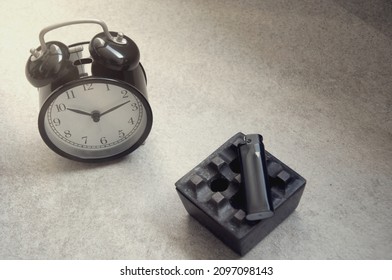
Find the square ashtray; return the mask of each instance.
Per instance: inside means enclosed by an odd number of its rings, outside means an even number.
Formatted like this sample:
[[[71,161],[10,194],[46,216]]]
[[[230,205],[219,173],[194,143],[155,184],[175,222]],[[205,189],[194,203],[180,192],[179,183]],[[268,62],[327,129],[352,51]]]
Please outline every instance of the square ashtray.
[[[240,162],[236,146],[244,139],[244,133],[237,133],[198,165],[176,182],[176,189],[187,212],[215,235],[234,251],[243,256],[256,245],[294,211],[298,205],[305,187],[306,180],[293,170],[266,151],[266,160],[274,210],[274,216],[258,221],[247,221],[246,216],[246,199],[244,187],[241,185]]]

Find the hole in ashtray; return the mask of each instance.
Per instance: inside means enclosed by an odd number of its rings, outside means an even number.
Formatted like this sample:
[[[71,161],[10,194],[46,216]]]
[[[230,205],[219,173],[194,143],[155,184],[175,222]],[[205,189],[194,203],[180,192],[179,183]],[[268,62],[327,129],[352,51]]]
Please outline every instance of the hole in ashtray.
[[[241,209],[244,211],[246,211],[246,200],[245,191],[242,189],[241,189],[230,199],[230,203],[233,208],[237,209]]]
[[[269,180],[271,187],[283,188],[285,185],[284,183],[280,178],[274,177],[269,176]]]
[[[241,171],[240,161],[238,157],[236,157],[229,165],[230,169],[235,173],[240,173]]]
[[[226,178],[220,177],[211,181],[210,186],[211,190],[214,192],[221,192],[225,191],[228,187],[229,186],[229,182]]]

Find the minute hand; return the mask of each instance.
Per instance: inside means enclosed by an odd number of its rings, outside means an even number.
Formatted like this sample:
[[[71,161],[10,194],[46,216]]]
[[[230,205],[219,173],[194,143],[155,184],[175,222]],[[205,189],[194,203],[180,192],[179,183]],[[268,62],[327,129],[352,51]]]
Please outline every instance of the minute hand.
[[[127,101],[112,108],[107,110],[100,114],[100,116],[102,116],[117,109],[126,104],[130,102],[130,100]]]

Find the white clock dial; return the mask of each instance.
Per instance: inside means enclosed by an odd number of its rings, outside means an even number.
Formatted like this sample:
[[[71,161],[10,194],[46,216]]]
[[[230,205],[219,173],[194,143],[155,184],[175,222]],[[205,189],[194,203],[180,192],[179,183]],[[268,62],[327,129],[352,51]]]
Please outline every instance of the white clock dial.
[[[43,117],[44,127],[43,136],[49,141],[54,149],[58,149],[74,157],[82,159],[96,159],[116,156],[130,149],[145,136],[146,130],[150,130],[151,125],[148,121],[148,115],[152,114],[144,109],[145,98],[136,94],[134,89],[115,82],[96,79],[86,79],[85,81],[76,83],[72,86],[66,87],[49,100]]]

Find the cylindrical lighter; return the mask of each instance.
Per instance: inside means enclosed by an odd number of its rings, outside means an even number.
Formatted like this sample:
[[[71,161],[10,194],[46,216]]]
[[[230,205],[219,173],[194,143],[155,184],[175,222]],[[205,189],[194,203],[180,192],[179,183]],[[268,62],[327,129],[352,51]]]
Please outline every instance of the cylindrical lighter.
[[[244,143],[239,144],[238,147],[241,165],[241,180],[246,193],[246,200],[247,214],[246,219],[250,221],[254,221],[268,218],[274,215],[272,200],[268,178],[266,163],[264,146],[262,141],[263,139],[261,135],[257,134],[249,134],[244,137]]]

